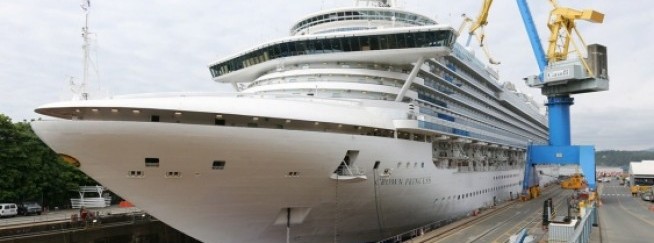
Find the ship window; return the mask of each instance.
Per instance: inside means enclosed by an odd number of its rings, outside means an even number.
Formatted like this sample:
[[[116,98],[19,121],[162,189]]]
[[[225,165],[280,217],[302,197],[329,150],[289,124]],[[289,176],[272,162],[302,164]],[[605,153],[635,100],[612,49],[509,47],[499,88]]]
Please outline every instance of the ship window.
[[[159,158],[145,158],[145,166],[148,167],[159,167]]]
[[[342,50],[341,43],[341,39],[339,38],[337,39],[331,39],[331,44],[333,51],[340,51]]]
[[[359,37],[360,44],[361,48],[360,50],[362,51],[366,51],[371,50],[370,41],[370,37],[366,36],[361,36],[363,37]]]
[[[225,166],[226,162],[225,161],[221,161],[215,160],[217,161],[213,161],[212,168],[214,170],[223,170]]]
[[[423,32],[417,32],[419,33],[414,33],[416,43],[416,47],[423,47],[428,46],[425,37],[425,33]]]
[[[305,41],[298,41],[296,44],[296,50],[298,54],[299,55],[303,55],[307,53],[307,42]]]
[[[151,122],[158,122],[160,121],[160,117],[157,115],[152,115],[151,118]]]
[[[288,42],[287,48],[288,46],[288,50],[289,56],[293,56],[297,55],[296,50],[295,43],[291,43],[293,42],[289,43]]]
[[[351,47],[352,51],[359,51],[361,50],[361,46],[358,37],[351,37],[350,40]]]
[[[280,54],[279,46],[278,45],[274,45],[270,47],[267,48],[270,49],[272,59],[274,59],[279,58]]]
[[[351,38],[343,38],[341,41],[342,46],[342,50],[345,52],[349,52],[353,50],[352,49],[350,43]]]
[[[395,35],[397,42],[396,48],[401,49],[406,47],[406,42],[404,34],[399,34]]]
[[[313,41],[315,50],[315,53],[323,53],[323,44],[321,40],[315,40],[317,41]]]
[[[289,54],[288,43],[281,43],[279,44],[280,48],[280,55],[281,57],[285,57],[289,56]]]
[[[387,38],[392,35],[383,35],[385,36],[380,36],[378,37],[379,43],[379,48],[380,50],[384,50],[389,49],[388,47],[388,43]]]
[[[225,125],[225,120],[221,119],[215,119],[215,125],[225,126],[223,125]]]
[[[372,36],[369,38],[370,44],[370,49],[373,50],[380,50],[379,38],[376,36]]]

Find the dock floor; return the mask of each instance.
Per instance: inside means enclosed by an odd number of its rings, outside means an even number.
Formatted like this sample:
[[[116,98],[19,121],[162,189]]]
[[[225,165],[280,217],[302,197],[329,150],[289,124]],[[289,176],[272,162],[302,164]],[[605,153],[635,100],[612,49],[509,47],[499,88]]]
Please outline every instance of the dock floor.
[[[650,206],[654,206],[651,202],[644,201],[639,197],[632,197],[629,187],[618,185],[615,179],[612,182],[599,184],[598,189],[601,195],[602,206],[599,211],[599,221],[601,228],[601,242],[624,242],[637,243],[641,242],[645,243],[654,242],[654,212],[650,210]]]
[[[542,210],[544,200],[552,197],[556,215],[567,215],[567,199],[573,192],[564,190],[555,185],[543,190],[543,195],[536,199],[524,202],[518,201],[508,202],[478,216],[473,216],[436,230],[427,233],[420,237],[412,239],[406,242],[452,243],[467,242],[508,242],[510,236],[518,233],[521,229],[525,228],[529,229],[529,235],[535,236],[535,242],[541,242],[546,236],[546,232],[542,228]]]

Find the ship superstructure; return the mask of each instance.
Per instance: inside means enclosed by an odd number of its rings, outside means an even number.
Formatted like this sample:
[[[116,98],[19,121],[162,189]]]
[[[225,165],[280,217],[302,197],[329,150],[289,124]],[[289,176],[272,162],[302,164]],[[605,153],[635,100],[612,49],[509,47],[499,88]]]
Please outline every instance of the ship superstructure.
[[[266,43],[211,63],[209,69],[214,81],[232,84],[238,92],[230,94],[186,93],[130,95],[104,100],[82,100],[49,104],[38,108],[37,112],[64,120],[36,122],[32,125],[40,137],[57,152],[80,165],[80,169],[116,193],[170,225],[204,242],[274,242],[287,240],[294,242],[358,242],[379,239],[431,222],[467,214],[474,209],[519,196],[524,166],[526,146],[530,143],[544,143],[548,136],[546,121],[533,100],[515,90],[511,84],[499,82],[497,73],[456,42],[456,30],[417,13],[397,8],[390,1],[359,1],[359,6],[321,11],[304,17],[294,24],[288,37]]]

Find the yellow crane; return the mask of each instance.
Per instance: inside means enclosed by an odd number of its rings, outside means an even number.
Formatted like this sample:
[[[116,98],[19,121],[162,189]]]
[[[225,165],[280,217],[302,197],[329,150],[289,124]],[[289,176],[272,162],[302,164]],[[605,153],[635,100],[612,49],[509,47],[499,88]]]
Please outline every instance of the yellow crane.
[[[559,6],[556,0],[549,0],[554,9],[550,13],[550,17],[548,27],[551,33],[548,41],[549,43],[547,51],[547,61],[550,63],[566,60],[568,56],[571,42],[576,53],[591,77],[594,76],[592,71],[584,59],[580,50],[577,46],[572,35],[573,31],[579,39],[585,49],[586,45],[581,35],[577,29],[575,23],[576,20],[582,20],[594,23],[602,23],[605,15],[592,9],[578,10]]]
[[[464,19],[461,25],[458,30],[459,33],[462,33],[466,25],[470,24],[468,31],[468,39],[465,46],[469,46],[472,36],[476,37],[478,42],[484,53],[488,59],[490,64],[496,65],[501,63],[494,59],[491,55],[488,49],[484,44],[485,36],[484,28],[488,23],[487,18],[488,20],[489,11],[492,4],[494,0],[484,0],[482,7],[479,14],[475,20],[468,17],[464,14],[462,15]]]

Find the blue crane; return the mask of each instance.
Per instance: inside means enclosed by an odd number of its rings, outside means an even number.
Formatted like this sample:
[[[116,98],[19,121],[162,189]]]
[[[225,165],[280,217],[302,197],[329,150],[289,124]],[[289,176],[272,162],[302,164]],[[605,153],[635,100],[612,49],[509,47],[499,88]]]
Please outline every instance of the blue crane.
[[[549,143],[545,145],[537,145],[533,144],[528,146],[523,189],[532,197],[539,196],[538,185],[536,180],[535,165],[542,164],[579,164],[590,188],[595,190],[595,151],[594,146],[580,146],[571,145],[570,132],[570,107],[574,100],[570,95],[574,94],[604,91],[608,90],[608,79],[606,47],[595,44],[586,46],[575,26],[575,20],[583,20],[596,23],[602,23],[604,15],[594,10],[577,10],[558,6],[556,0],[550,0],[554,8],[550,14],[550,21],[548,25],[551,32],[547,54],[544,50],[542,45],[526,0],[516,0],[537,62],[541,73],[526,78],[527,86],[541,88],[542,94],[548,97],[547,105],[548,109]],[[584,58],[573,37],[572,33],[576,33],[587,53],[588,57]],[[568,58],[570,43],[574,48],[573,52],[577,54],[577,58]]]

